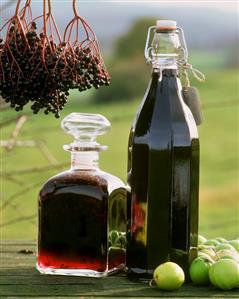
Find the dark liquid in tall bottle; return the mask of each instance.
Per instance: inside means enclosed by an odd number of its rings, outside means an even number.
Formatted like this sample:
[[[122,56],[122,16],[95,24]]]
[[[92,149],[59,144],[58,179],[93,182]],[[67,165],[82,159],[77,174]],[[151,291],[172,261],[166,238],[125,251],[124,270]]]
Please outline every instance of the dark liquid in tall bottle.
[[[152,278],[153,271],[160,264],[170,260],[180,264],[187,274],[191,248],[197,245],[198,217],[198,191],[199,169],[199,143],[196,125],[189,108],[184,104],[178,84],[176,70],[163,70],[163,78],[160,82],[158,73],[153,73],[152,78],[139,112],[131,131],[129,141],[128,182],[131,189],[128,195],[128,228],[127,235],[128,239],[126,263],[128,275],[133,278]]]

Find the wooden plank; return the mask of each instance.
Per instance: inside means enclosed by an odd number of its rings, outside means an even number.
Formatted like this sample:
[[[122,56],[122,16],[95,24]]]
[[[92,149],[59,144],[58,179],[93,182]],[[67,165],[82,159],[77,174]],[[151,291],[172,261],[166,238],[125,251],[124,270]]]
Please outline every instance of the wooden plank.
[[[30,298],[39,299],[44,299],[48,298],[55,299],[55,298],[59,299],[70,298],[85,299],[89,298],[93,298],[95,297],[90,297],[75,295],[72,295],[68,296],[56,296],[58,297],[52,296],[35,296]],[[108,297],[109,298],[126,299],[138,298],[145,299],[145,297],[139,296],[137,297]],[[26,296],[20,296],[16,297],[11,296],[3,297],[3,298],[14,299],[24,298]],[[194,297],[194,299],[204,299],[209,297]],[[106,297],[104,297],[98,296],[95,298],[99,299],[108,298]],[[174,299],[182,299],[182,297],[173,297],[173,298]],[[232,298],[230,297],[217,297],[220,298]],[[154,297],[146,297],[150,299],[156,298]],[[160,298],[166,298],[168,297],[157,297]],[[170,296],[167,298],[172,298]],[[188,296],[187,298],[189,298]]]
[[[197,288],[190,286],[185,286],[176,292],[164,292],[159,290],[155,288],[150,288],[147,286],[141,284],[137,284],[130,286],[132,287],[127,286],[127,288],[122,285],[119,289],[115,284],[110,286],[105,282],[101,282],[96,284],[91,284],[85,285],[80,284],[61,285],[63,284],[47,285],[39,285],[31,284],[29,280],[29,284],[21,285],[1,285],[0,292],[1,298],[5,296],[24,296],[28,297],[41,296],[63,296],[68,297],[68,296],[103,297],[144,297],[148,298],[153,297],[167,297],[174,298],[201,297],[208,298],[212,297],[231,298],[238,298],[238,292],[234,291],[230,292],[225,292],[217,291],[214,289],[205,290],[205,288]]]
[[[0,252],[3,253],[8,253],[6,252],[12,253],[10,252],[16,253],[21,250],[33,250],[31,251],[36,252],[36,244],[35,244],[31,242],[25,242],[21,244],[22,243],[15,242],[11,242],[5,243],[5,241],[3,245],[3,242],[0,246]]]
[[[68,297],[87,298],[91,297],[104,298],[110,298],[114,297],[121,298],[153,298],[157,297],[184,298],[192,297],[197,298],[208,298],[212,297],[225,298],[239,298],[239,290],[224,292],[211,287],[196,287],[190,284],[186,284],[176,292],[165,292],[158,289],[149,287],[147,283],[138,283],[131,281],[126,278],[124,272],[104,278],[93,278],[64,276],[46,275],[41,275],[35,268],[35,263],[36,259],[34,254],[23,254],[18,252],[23,249],[35,249],[35,245],[31,243],[9,242],[1,246],[3,250],[0,255],[1,259],[0,264],[0,298],[14,298],[25,297],[44,298],[48,297],[55,298],[64,298]]]
[[[28,244],[32,246],[34,246],[36,244],[36,240],[30,240],[14,239],[15,240],[10,239],[6,239],[4,240],[0,243],[3,247],[7,247],[13,245],[18,245],[22,247],[23,246],[26,244]]]
[[[30,280],[29,277],[31,275],[17,275],[13,270],[13,272],[10,278],[9,275],[3,275],[3,271],[0,272],[0,285],[8,284],[9,285],[13,284],[14,285],[18,284],[21,285],[29,284],[29,279],[31,283],[35,285],[40,284],[48,285],[56,284],[83,284],[81,285],[88,284],[96,284],[103,280],[108,279],[107,283],[109,283],[112,285],[117,284],[126,285],[124,286],[131,285],[132,285],[132,282],[127,279],[126,280],[124,275],[120,277],[119,275],[106,278],[103,279],[82,277],[72,276],[68,276],[46,275],[40,275],[36,270],[32,269],[32,271],[28,273],[32,273],[31,278]],[[8,270],[5,271],[9,271],[9,268]]]
[[[0,296],[39,296],[45,295],[46,296],[55,296],[59,295],[70,296],[70,295],[77,296],[105,296],[110,297],[115,296],[120,297],[124,296],[133,297],[182,297],[180,298],[189,297],[219,297],[238,298],[238,291],[226,292],[222,292],[213,288],[200,288],[189,285],[186,285],[177,292],[163,292],[155,288],[149,288],[147,284],[137,283],[128,280],[122,276],[113,276],[103,279],[99,279],[78,277],[56,276],[52,276],[40,275],[32,266],[29,271],[33,275],[25,277],[16,275],[11,277],[4,276],[0,276],[1,285],[0,290]]]

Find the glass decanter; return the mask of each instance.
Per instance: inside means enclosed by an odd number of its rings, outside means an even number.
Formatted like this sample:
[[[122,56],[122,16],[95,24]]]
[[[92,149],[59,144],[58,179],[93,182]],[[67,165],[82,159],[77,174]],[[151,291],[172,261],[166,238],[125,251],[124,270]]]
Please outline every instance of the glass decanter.
[[[98,166],[99,152],[108,148],[97,143],[96,139],[98,135],[106,134],[110,127],[110,123],[104,116],[95,114],[71,113],[63,119],[61,126],[65,132],[74,136],[75,141],[69,145],[62,147],[67,151],[71,151],[71,169],[63,172],[49,179],[42,188],[39,195],[39,216],[38,247],[37,268],[41,273],[48,274],[71,275],[99,277],[105,276],[123,268],[125,264],[125,242],[126,220],[126,191],[124,183],[118,178],[108,173],[101,171]]]

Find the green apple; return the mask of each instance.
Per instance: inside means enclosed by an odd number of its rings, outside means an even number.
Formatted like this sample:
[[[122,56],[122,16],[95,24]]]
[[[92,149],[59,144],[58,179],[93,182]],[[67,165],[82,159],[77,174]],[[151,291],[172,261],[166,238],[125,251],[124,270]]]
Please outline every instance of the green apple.
[[[114,230],[112,230],[111,232],[110,230],[109,237],[109,242],[110,240],[112,247],[114,245],[119,236],[119,235],[118,231]]]
[[[214,239],[221,243],[228,243],[228,242],[225,238],[219,237],[218,237]]]
[[[118,237],[115,242],[115,246],[118,247],[122,248],[126,248],[126,236],[122,235]]]
[[[239,239],[237,239],[229,241],[229,244],[233,246],[237,251],[239,254]]]
[[[216,260],[218,259],[217,255],[214,249],[212,248],[206,248],[208,249],[204,249],[199,252],[204,253],[211,257],[211,259]]]
[[[232,245],[228,243],[224,243],[224,244],[217,245],[215,248],[216,252],[220,251],[221,250],[225,250],[236,251],[236,250]]]
[[[216,246],[220,244],[220,242],[215,239],[210,239],[203,243],[203,245],[205,245]]]
[[[236,261],[238,264],[239,262],[239,255],[236,250],[230,251],[232,250],[225,249],[223,250],[221,250],[216,253],[219,259],[232,259]]]
[[[212,265],[209,269],[209,277],[212,284],[217,287],[224,290],[230,290],[239,286],[239,265],[234,260],[230,259],[221,259]]]
[[[198,235],[198,245],[200,245],[206,242],[207,240],[204,236],[200,235]]]
[[[189,272],[192,282],[197,285],[208,285],[210,284],[209,275],[209,269],[213,262],[209,257],[209,259],[204,257],[199,257],[195,259],[190,266]]]
[[[171,262],[167,262],[158,266],[154,271],[153,278],[155,282],[158,287],[159,288],[163,290],[175,290],[180,288],[184,282],[185,280],[185,276],[183,271],[181,267],[175,263]]]
[[[213,262],[213,260],[210,255],[207,254],[203,252],[199,251],[198,253],[198,257],[206,258],[207,259],[211,259]]]
[[[209,248],[214,248],[214,245],[213,247],[209,245],[208,245],[200,244],[202,245],[198,245],[198,250],[209,249],[207,248],[211,249]]]

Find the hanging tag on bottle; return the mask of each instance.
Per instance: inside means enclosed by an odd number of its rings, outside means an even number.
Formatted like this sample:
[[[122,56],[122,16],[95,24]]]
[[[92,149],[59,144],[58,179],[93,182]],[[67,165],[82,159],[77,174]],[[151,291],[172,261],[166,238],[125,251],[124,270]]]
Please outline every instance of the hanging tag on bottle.
[[[198,91],[196,87],[187,86],[182,88],[182,93],[184,101],[191,111],[195,120],[197,126],[199,126],[203,121],[203,116],[202,112],[200,96]]]

